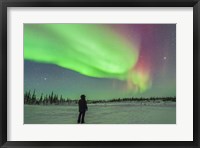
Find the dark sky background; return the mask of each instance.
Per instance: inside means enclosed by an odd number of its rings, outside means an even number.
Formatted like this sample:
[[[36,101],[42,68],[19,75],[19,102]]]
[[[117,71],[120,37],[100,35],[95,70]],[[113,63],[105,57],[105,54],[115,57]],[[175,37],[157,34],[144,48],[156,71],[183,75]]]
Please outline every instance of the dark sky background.
[[[115,32],[121,36],[125,39],[131,44],[135,44],[137,41],[138,47],[138,51],[139,53],[137,62],[135,66],[136,71],[138,69],[147,75],[148,75],[148,88],[143,91],[136,91],[134,86],[130,88],[128,83],[126,80],[122,80],[115,78],[101,78],[84,75],[77,71],[72,69],[64,68],[56,64],[50,63],[40,62],[33,60],[24,58],[24,91],[33,90],[35,89],[38,97],[42,94],[50,94],[52,91],[56,94],[61,95],[66,98],[78,99],[81,94],[85,94],[88,99],[96,100],[97,99],[107,99],[129,97],[163,97],[176,96],[176,24],[156,24],[158,25],[151,24],[141,25],[139,24],[135,25],[127,24],[105,25],[104,23],[103,27],[106,27]],[[112,42],[112,39],[109,40]]]

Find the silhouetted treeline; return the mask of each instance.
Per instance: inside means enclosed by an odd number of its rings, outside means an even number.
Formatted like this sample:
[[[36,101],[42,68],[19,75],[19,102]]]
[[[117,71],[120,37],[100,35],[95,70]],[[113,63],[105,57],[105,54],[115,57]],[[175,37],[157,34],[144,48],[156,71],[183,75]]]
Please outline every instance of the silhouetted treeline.
[[[38,99],[35,94],[35,89],[31,94],[31,91],[25,92],[24,97],[24,104],[37,105],[43,104],[44,105],[54,104],[57,105],[65,103],[70,103],[74,102],[77,103],[77,100],[72,100],[63,98],[62,95],[58,96],[58,95],[53,93],[53,90],[51,94],[47,95],[47,94],[45,95],[41,94],[41,95]]]
[[[38,97],[36,96],[35,89],[33,92],[29,91],[26,91],[24,95],[24,104],[35,105],[52,105],[69,104],[76,104],[78,103],[78,99],[75,99],[63,98],[62,95],[58,96],[58,95],[53,93],[53,90],[51,94],[47,95],[48,94],[44,95],[42,94]],[[150,102],[169,101],[176,102],[176,97],[155,97],[145,98],[139,97],[141,98],[137,98],[131,97],[133,98],[122,98],[106,100],[87,100],[87,103],[90,104],[102,103],[117,102],[123,102],[134,101],[138,102],[143,101],[148,102],[152,101]]]
[[[100,103],[116,102],[126,102],[130,101],[128,102],[135,101],[140,102],[144,101],[148,102],[152,101],[156,102],[161,101],[169,101],[176,102],[176,97],[155,97],[145,98],[139,97],[141,98],[137,98],[131,97],[133,98],[120,98],[116,99],[104,100],[90,100],[86,101],[90,104],[91,102],[91,104]]]

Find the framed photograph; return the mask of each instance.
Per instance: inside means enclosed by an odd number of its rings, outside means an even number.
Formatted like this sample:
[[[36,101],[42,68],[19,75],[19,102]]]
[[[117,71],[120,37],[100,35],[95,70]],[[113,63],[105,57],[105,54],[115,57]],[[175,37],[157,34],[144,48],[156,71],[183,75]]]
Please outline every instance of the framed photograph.
[[[58,1],[38,0],[23,1],[10,0],[1,2],[1,30],[2,34],[1,43],[1,97],[0,102],[1,106],[0,115],[1,139],[0,147],[85,147],[89,146],[94,147],[171,147],[199,147],[199,95],[198,91],[199,81],[199,64],[198,59],[199,51],[199,16],[200,4],[199,0],[176,0],[172,1],[168,0],[163,1],[153,0],[133,0],[123,1],[119,0],[99,1],[90,1],[68,0]]]

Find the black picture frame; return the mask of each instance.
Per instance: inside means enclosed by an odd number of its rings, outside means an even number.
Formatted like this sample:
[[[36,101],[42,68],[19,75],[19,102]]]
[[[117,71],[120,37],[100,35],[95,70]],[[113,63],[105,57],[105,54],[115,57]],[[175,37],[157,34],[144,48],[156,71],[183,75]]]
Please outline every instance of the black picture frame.
[[[1,87],[0,92],[0,146],[5,148],[14,147],[18,148],[19,147],[69,147],[127,147],[167,147],[171,147],[169,148],[178,147],[191,148],[200,147],[199,125],[200,121],[200,110],[199,91],[199,77],[200,71],[199,64],[199,60],[200,38],[200,4],[199,0],[1,0],[0,5],[0,9],[1,13],[0,18],[1,21],[0,26],[1,30],[0,43],[1,47],[0,54],[0,82],[1,80],[0,87]],[[7,141],[7,8],[9,7],[193,7],[193,97],[194,95],[193,104],[193,141],[143,141],[119,141],[115,142],[111,141],[87,141],[83,142],[79,141],[65,141],[60,142],[52,141]]]

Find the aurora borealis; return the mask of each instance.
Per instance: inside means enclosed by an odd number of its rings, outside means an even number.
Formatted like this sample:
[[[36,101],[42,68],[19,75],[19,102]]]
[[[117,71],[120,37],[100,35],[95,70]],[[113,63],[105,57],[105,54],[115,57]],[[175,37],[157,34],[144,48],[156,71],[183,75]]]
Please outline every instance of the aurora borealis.
[[[131,97],[135,96],[139,97],[166,96],[176,96],[176,25],[172,24],[148,24],[144,25],[140,24],[24,24],[24,91],[36,89],[37,94],[45,93],[49,94],[51,91],[69,98],[77,98],[81,94],[85,94],[91,99],[110,99],[114,97]]]

